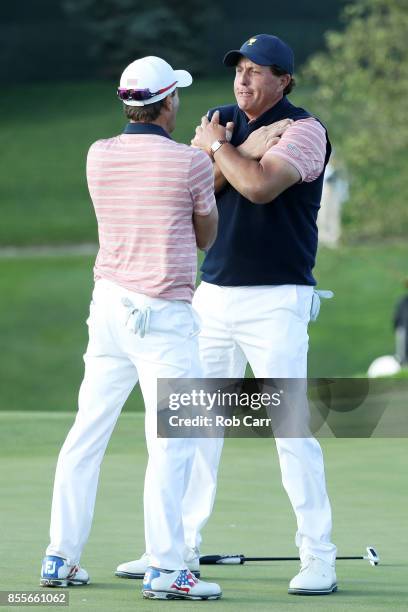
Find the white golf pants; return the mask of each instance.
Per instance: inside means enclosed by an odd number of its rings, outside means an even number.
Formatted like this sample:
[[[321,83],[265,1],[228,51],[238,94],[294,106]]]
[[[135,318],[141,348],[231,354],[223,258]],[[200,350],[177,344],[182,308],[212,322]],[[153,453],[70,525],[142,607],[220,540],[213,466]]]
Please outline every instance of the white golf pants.
[[[201,377],[198,357],[197,324],[191,306],[185,302],[162,300],[131,292],[105,280],[96,281],[88,322],[89,342],[84,358],[85,372],[79,395],[79,409],[74,423],[60,452],[56,469],[51,516],[50,539],[47,553],[68,558],[70,563],[78,563],[89,534],[93,517],[100,466],[110,437],[122,408],[131,391],[139,379],[145,403],[145,429],[149,459],[145,478],[144,501],[146,547],[152,565],[167,569],[181,569],[186,567],[184,561],[184,533],[181,511],[182,501],[191,470],[196,442],[192,439],[161,439],[156,436],[157,416],[157,378]]]
[[[201,332],[199,336],[200,356],[204,378],[243,378],[248,361],[256,378],[303,378],[307,377],[308,325],[313,291],[313,287],[292,285],[272,286],[222,287],[202,282],[196,292],[192,305],[201,317]],[[313,437],[295,438],[288,437],[275,439],[279,458],[283,485],[288,495],[297,519],[296,543],[300,550],[301,559],[310,553],[332,563],[336,554],[336,548],[331,542],[331,509],[326,490],[322,452],[319,443]],[[210,516],[215,496],[217,472],[223,444],[222,438],[201,439],[194,461],[193,474],[183,501],[183,518],[187,548],[199,548],[201,541],[200,531]]]

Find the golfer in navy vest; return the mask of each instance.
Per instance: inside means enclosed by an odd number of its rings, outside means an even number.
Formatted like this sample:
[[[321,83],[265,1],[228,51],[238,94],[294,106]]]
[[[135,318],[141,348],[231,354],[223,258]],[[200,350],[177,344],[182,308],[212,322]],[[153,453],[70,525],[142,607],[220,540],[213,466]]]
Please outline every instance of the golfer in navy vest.
[[[237,50],[229,51],[224,58],[224,65],[235,68],[234,92],[238,103],[210,110],[197,129],[192,144],[205,150],[213,159],[219,222],[217,239],[207,253],[202,268],[202,279],[192,303],[203,321],[199,339],[202,364],[206,378],[242,378],[248,362],[257,378],[290,378],[303,379],[307,378],[308,323],[316,314],[318,304],[313,273],[317,248],[317,216],[320,204],[324,172],[331,150],[326,128],[308,112],[291,104],[287,97],[294,85],[294,54],[287,44],[275,36],[263,34],[252,37]],[[331,593],[337,590],[335,568],[336,547],[331,541],[331,509],[326,489],[322,452],[316,438],[309,437],[275,437],[283,483],[294,510],[297,522],[296,543],[300,552],[301,570],[290,582],[288,593],[314,595]],[[183,502],[183,519],[186,548],[185,558],[190,560],[190,569],[198,560],[201,539],[200,531],[210,515],[215,494],[217,471],[222,448],[222,439],[205,439],[196,455],[194,473]],[[279,517],[271,514],[271,524],[279,524]],[[143,559],[121,566],[126,570]],[[267,486],[267,473],[262,482]]]

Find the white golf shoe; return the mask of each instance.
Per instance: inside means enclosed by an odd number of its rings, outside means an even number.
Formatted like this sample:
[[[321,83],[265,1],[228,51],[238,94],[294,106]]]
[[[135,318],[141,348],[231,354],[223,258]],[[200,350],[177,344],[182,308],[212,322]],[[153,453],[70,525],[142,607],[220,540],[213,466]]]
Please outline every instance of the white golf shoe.
[[[314,556],[308,555],[302,563],[300,571],[291,581],[289,585],[288,593],[298,595],[325,595],[337,591],[336,575],[334,566]]]
[[[149,599],[174,600],[216,600],[221,598],[222,592],[220,586],[215,583],[210,583],[199,580],[187,569],[172,571],[152,567],[148,567],[144,577],[142,593],[144,598]]]
[[[42,564],[40,585],[44,587],[62,587],[86,585],[91,581],[87,572],[78,565],[72,565],[65,559],[61,557],[50,555],[44,557]]]
[[[149,557],[146,552],[139,559],[123,563],[118,566],[116,570],[115,575],[122,578],[135,579],[143,579],[149,565]],[[198,579],[200,576],[199,553],[194,550],[189,553],[184,561],[191,571]]]

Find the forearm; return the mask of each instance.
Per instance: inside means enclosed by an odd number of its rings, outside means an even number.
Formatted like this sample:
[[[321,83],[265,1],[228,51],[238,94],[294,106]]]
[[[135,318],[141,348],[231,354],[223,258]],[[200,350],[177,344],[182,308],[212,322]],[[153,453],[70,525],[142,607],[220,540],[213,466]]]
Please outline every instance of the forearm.
[[[201,216],[193,213],[193,225],[196,237],[196,246],[202,250],[208,250],[214,242],[216,237],[218,225],[218,212],[216,204],[209,215]]]
[[[226,181],[231,184],[238,192],[249,200],[255,203],[265,203],[273,198],[265,199],[265,195],[264,174],[262,165],[257,161],[243,156],[240,151],[226,142],[214,155],[214,160],[215,192],[219,184],[221,188]]]
[[[216,163],[213,163],[214,177],[214,191],[216,194],[224,188],[227,183],[227,181]]]
[[[216,194],[224,188],[228,183],[227,179],[226,179],[218,165],[214,161],[213,165],[214,173],[214,190]],[[239,145],[241,146],[236,147],[237,151],[244,157],[248,159],[251,157],[246,151],[244,145]]]

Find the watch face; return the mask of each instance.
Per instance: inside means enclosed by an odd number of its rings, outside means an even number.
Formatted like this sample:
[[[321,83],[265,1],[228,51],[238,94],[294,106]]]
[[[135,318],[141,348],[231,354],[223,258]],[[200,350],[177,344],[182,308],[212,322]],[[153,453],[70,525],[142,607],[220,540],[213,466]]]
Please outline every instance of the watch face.
[[[222,146],[224,144],[228,141],[224,140],[217,140],[212,143],[210,148],[211,150],[211,154],[214,155]]]
[[[221,140],[217,140],[212,143],[211,148],[212,152],[214,153],[227,141]]]

